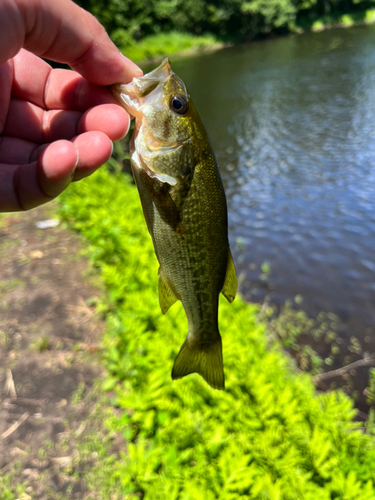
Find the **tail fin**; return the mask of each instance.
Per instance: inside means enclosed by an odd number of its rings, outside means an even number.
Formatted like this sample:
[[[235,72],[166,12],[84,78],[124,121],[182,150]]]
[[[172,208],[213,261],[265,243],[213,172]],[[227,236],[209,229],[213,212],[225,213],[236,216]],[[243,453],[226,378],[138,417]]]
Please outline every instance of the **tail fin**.
[[[224,390],[225,386],[222,353],[222,348],[221,337],[214,341],[202,343],[192,341],[187,338],[182,346],[173,366],[172,373],[172,379],[177,379],[196,372],[201,375],[208,384],[215,389],[219,389]]]

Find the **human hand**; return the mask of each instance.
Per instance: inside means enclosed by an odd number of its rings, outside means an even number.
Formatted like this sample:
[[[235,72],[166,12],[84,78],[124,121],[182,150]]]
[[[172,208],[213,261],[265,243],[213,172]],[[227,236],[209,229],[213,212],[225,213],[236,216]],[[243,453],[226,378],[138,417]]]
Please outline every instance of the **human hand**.
[[[139,68],[121,55],[109,39],[101,25],[88,13],[69,0],[2,0],[0,7],[0,211],[15,211],[33,208],[50,200],[62,192],[72,180],[78,180],[91,174],[110,157],[112,150],[112,141],[122,138],[128,131],[130,120],[125,110],[118,106],[105,86],[117,82],[129,82],[134,77],[143,74]],[[53,69],[37,55],[68,64],[79,72],[57,69]]]

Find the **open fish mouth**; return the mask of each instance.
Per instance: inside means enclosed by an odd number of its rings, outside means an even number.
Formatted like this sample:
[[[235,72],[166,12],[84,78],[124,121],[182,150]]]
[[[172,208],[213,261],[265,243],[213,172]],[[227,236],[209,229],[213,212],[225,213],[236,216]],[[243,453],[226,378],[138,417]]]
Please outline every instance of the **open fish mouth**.
[[[128,86],[132,85],[132,91],[137,94],[139,98],[143,98],[150,94],[161,82],[165,82],[173,72],[172,71],[169,59],[164,59],[160,65],[155,69],[149,73],[141,77],[135,78],[133,80]]]
[[[178,179],[171,175],[156,171],[152,168],[153,160],[160,155],[169,157],[185,145],[190,139],[176,136],[172,138],[170,136],[164,140],[162,131],[156,132],[152,126],[148,126],[147,110],[154,108],[161,109],[170,98],[170,96],[176,94],[188,96],[185,85],[172,70],[169,60],[165,59],[157,68],[141,77],[135,78],[129,83],[112,85],[110,89],[112,93],[126,111],[135,118],[135,127],[130,146],[131,159],[135,167],[146,171],[149,176],[172,186],[178,184]],[[173,113],[169,108],[168,112]]]
[[[141,117],[142,113],[141,108],[146,103],[146,99],[159,85],[161,92],[163,85],[173,73],[169,60],[170,59],[165,59],[158,67],[149,73],[141,77],[133,78],[132,82],[125,84],[116,84],[111,86],[110,89],[115,98],[123,105],[129,114],[135,117]],[[157,100],[159,96],[157,92],[153,100]]]

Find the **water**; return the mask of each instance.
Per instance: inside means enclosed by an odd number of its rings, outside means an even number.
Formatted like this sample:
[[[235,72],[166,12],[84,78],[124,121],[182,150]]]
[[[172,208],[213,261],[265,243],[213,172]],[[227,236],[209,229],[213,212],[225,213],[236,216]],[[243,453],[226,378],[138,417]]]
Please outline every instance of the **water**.
[[[321,311],[337,313],[347,326],[347,336],[357,336],[364,344],[364,350],[375,351],[375,163],[375,27],[356,27],[270,40],[177,61],[172,66],[186,83],[205,124],[218,159],[227,194],[229,209],[230,238],[243,293],[249,300],[262,300],[266,292],[274,303],[281,304],[299,294],[303,297],[303,307],[312,317]],[[259,278],[261,264],[266,261],[271,264],[270,289],[266,288]]]

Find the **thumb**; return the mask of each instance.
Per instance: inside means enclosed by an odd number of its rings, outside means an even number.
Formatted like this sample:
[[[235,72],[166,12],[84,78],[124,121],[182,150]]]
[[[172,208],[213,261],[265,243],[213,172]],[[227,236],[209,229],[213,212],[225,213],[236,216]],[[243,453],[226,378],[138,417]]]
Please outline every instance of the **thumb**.
[[[0,5],[0,64],[17,53],[23,47],[37,55],[54,61],[68,64],[93,84],[106,85],[121,82],[128,83],[133,77],[142,75],[140,68],[119,53],[102,26],[93,16],[70,0],[1,0]]]

